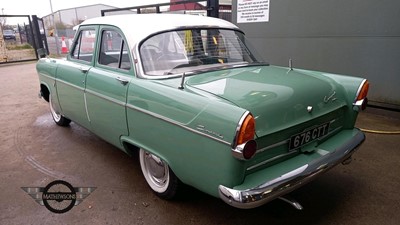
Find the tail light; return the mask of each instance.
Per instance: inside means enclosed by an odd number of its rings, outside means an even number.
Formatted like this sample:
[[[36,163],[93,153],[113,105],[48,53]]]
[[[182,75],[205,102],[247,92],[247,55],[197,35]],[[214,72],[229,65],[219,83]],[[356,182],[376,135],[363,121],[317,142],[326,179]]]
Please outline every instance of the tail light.
[[[235,140],[235,143],[233,147],[232,152],[235,157],[243,160],[244,159],[246,160],[251,158],[255,155],[257,147],[257,145],[255,141],[254,142],[255,130],[255,121],[253,116],[249,113],[247,113],[243,118],[240,123],[239,123]]]
[[[255,121],[252,115],[250,114],[248,114],[245,118],[241,126],[238,134],[237,137],[236,145],[239,145],[244,143],[248,141],[253,139],[255,134]]]
[[[363,111],[365,109],[368,101],[367,98],[367,96],[369,88],[369,81],[365,79],[361,84],[357,92],[357,93],[354,104],[355,106],[359,106]]]
[[[361,100],[366,98],[368,93],[369,87],[369,82],[368,80],[364,80],[360,86],[358,92],[357,91],[357,96],[356,101]]]

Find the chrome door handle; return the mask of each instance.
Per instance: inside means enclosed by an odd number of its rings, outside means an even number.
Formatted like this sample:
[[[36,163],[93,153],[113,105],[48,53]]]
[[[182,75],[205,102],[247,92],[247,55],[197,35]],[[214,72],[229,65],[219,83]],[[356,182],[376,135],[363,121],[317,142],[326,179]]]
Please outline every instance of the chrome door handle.
[[[86,74],[89,70],[91,68],[81,67],[79,68],[81,72]]]
[[[129,81],[120,77],[116,77],[115,79],[120,82],[120,83],[124,85],[128,84]]]

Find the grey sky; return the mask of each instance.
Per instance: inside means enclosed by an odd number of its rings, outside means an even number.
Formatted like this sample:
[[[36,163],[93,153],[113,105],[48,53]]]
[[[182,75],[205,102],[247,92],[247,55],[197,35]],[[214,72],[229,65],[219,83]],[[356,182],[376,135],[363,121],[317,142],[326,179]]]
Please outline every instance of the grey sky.
[[[51,13],[50,4],[50,0],[2,0],[0,6],[1,14],[3,13],[7,15],[36,15],[42,17]],[[169,0],[52,0],[53,11],[57,11],[63,9],[71,8],[88,5],[95,4],[100,4],[98,3],[119,7],[126,7],[159,3],[169,2]]]

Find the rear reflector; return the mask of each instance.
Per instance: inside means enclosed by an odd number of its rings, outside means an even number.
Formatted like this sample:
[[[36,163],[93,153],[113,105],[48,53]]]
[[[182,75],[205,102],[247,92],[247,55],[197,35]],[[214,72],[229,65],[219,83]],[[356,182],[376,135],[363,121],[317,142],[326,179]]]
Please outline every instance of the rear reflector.
[[[257,145],[256,141],[252,140],[251,140],[247,142],[244,147],[243,152],[243,158],[247,160],[248,159],[252,158],[255,154],[256,153]]]

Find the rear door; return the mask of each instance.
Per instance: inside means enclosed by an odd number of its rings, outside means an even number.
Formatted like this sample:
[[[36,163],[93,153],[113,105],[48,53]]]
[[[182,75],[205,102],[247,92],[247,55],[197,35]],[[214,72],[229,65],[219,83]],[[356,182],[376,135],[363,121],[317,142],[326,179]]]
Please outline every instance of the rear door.
[[[91,125],[92,130],[101,137],[114,145],[122,147],[120,143],[120,136],[124,135],[128,135],[128,130],[126,116],[126,99],[129,82],[133,77],[134,73],[132,67],[132,59],[125,39],[121,31],[113,27],[101,26],[99,34],[99,43],[97,47],[98,53],[95,62],[94,67],[89,70],[86,80],[86,99],[88,110],[88,115]]]
[[[56,81],[57,92],[61,109],[64,115],[72,120],[85,127],[90,128],[90,126],[86,112],[85,95],[84,91],[86,84],[86,77],[88,72],[91,69],[94,62],[95,46],[98,27],[96,26],[83,26],[79,29],[78,34],[67,60],[61,63],[60,64],[57,70]]]

